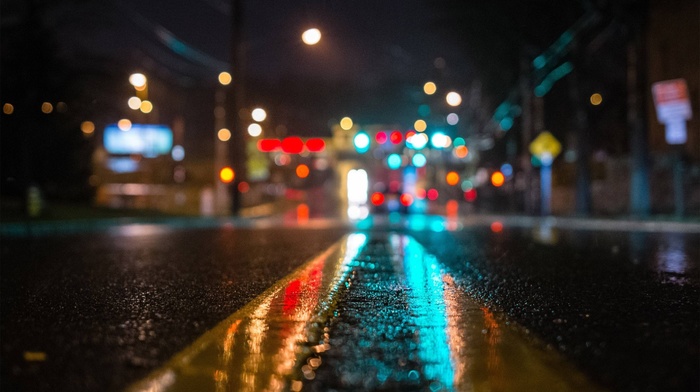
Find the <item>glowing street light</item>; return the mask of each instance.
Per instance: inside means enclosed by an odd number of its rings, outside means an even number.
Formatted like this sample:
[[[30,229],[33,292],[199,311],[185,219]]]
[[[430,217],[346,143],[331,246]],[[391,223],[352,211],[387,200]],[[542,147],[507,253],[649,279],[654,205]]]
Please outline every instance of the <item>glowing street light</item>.
[[[147,80],[146,76],[140,73],[135,73],[131,75],[130,74],[129,80],[130,84],[131,84],[138,90],[142,89],[146,86]]]
[[[446,102],[451,106],[455,107],[460,105],[462,101],[462,99],[461,95],[456,92],[452,91],[453,92],[449,92],[446,96]]]
[[[437,90],[436,84],[433,82],[426,82],[423,87],[425,94],[429,95],[433,95]]]
[[[221,85],[229,85],[232,81],[232,77],[230,73],[228,72],[221,72],[218,77],[218,80]]]
[[[265,120],[267,115],[265,110],[261,108],[255,108],[254,110],[253,108],[251,115],[254,121],[259,122],[261,122]]]
[[[345,117],[340,121],[340,125],[343,130],[350,130],[353,126],[353,122],[351,118],[349,117]]]
[[[307,30],[302,33],[302,41],[306,44],[311,46],[317,44],[321,39],[321,31],[315,28],[312,28]]]

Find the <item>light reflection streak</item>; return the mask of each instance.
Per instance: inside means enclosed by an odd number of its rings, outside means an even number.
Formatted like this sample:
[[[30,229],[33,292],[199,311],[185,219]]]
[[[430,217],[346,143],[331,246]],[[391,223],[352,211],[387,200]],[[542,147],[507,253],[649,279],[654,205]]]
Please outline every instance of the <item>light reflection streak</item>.
[[[448,326],[447,311],[444,298],[444,288],[443,278],[439,263],[435,257],[427,253],[423,247],[410,237],[403,236],[399,238],[402,246],[400,253],[403,257],[403,265],[408,287],[412,289],[411,302],[412,310],[419,333],[419,356],[423,363],[423,371],[426,379],[440,381],[442,388],[453,389],[454,371],[452,364],[448,342],[447,330]]]
[[[666,243],[660,245],[656,253],[656,266],[658,271],[677,274],[683,274],[687,272],[688,266],[688,257],[685,250],[685,242],[680,234],[669,234],[665,236]]]
[[[262,300],[247,317],[233,321],[227,329],[220,347],[219,365],[213,376],[217,391],[231,390],[250,391],[278,391],[290,389],[292,385],[299,385],[295,370],[301,367],[300,359],[304,358],[302,346],[311,344],[313,351],[321,352],[327,348],[327,342],[309,342],[314,321],[327,312],[330,306],[335,302],[338,289],[344,282],[352,269],[349,264],[357,255],[366,242],[366,236],[362,234],[352,234],[347,237],[340,250],[340,256],[335,263],[327,263],[327,257],[332,254],[328,251],[305,266],[294,278]],[[313,370],[305,369],[304,378],[313,378]],[[320,360],[309,363],[320,364]]]

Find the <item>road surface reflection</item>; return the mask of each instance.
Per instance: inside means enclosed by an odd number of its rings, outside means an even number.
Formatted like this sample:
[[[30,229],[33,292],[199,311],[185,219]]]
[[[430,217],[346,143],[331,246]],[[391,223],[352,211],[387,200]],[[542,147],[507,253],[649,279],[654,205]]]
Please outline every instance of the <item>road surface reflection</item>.
[[[411,236],[396,233],[366,234],[350,234],[324,253],[309,262],[208,333],[145,380],[133,386],[130,390],[149,391],[212,390],[223,391],[363,389],[498,390],[597,390],[584,376],[555,353],[544,349],[532,338],[527,338],[516,326],[506,322],[504,317],[475,302],[464,289],[459,287],[441,262]]]

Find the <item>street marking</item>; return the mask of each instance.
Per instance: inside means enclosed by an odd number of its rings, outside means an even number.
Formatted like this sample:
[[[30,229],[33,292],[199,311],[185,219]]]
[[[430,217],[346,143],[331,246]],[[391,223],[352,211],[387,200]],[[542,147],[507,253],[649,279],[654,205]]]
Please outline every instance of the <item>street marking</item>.
[[[301,390],[308,383],[340,383],[346,389],[364,385],[376,387],[419,385],[442,390],[502,390],[515,391],[548,390],[557,391],[602,390],[555,351],[549,350],[533,337],[527,337],[502,315],[478,303],[464,291],[434,255],[429,254],[415,238],[401,234],[374,233],[368,234],[355,233],[346,236],[321,254],[306,263],[212,329],[143,380],[132,385],[127,391],[216,391]],[[362,329],[349,346],[331,346],[332,339],[349,331],[337,330],[332,320],[356,320],[349,325]],[[407,352],[412,359],[408,365],[389,358],[397,352]],[[378,348],[387,354],[373,359],[367,352]],[[405,332],[389,336],[386,332],[402,328]],[[339,375],[337,364],[346,365],[348,370]]]

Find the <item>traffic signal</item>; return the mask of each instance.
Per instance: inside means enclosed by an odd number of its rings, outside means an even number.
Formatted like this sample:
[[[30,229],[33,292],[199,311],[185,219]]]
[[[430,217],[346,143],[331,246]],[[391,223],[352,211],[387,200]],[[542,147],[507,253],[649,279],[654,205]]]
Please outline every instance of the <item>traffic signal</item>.
[[[370,139],[369,135],[365,132],[358,132],[353,139],[353,144],[357,152],[361,154],[369,151],[370,147]]]

